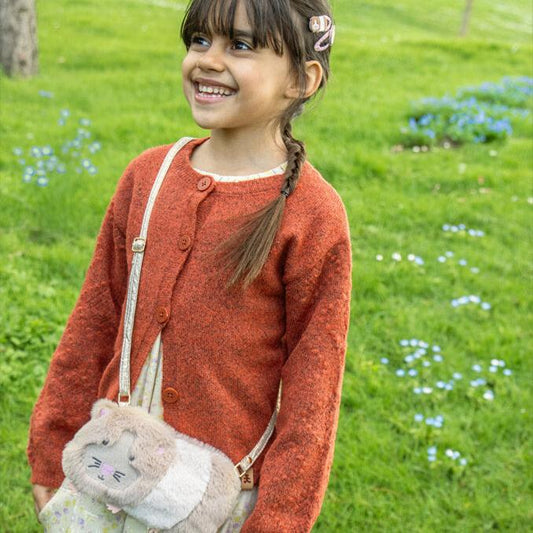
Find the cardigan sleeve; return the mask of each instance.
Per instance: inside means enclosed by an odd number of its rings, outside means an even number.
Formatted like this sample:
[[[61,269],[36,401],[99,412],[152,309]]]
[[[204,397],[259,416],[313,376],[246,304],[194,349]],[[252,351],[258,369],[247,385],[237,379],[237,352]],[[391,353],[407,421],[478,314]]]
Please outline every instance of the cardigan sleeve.
[[[332,462],[340,402],[350,308],[351,284],[351,248],[348,222],[342,201],[337,196],[337,201],[319,217],[286,260],[293,268],[288,270],[286,288],[286,343],[288,356],[282,370],[283,389],[281,407],[276,426],[276,436],[265,457],[262,468],[256,507],[242,529],[243,533],[282,532],[298,533],[310,531],[319,514],[327,486]]]
[[[27,453],[32,472],[31,481],[49,487],[58,487],[64,478],[61,465],[62,450],[78,429],[89,419],[90,409],[97,396],[99,381],[106,364],[112,357],[126,291],[127,269],[124,233],[128,202],[127,171],[120,182],[116,193],[107,210],[98,236],[95,251],[77,302],[70,316],[59,344],[54,353],[44,385],[31,416]]]

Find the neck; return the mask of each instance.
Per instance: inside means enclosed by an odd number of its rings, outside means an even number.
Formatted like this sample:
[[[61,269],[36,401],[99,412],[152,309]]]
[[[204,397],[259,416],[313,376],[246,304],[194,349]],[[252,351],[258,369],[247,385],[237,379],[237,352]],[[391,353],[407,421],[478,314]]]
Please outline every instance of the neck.
[[[287,152],[279,132],[273,133],[266,128],[255,131],[212,130],[210,139],[201,145],[193,152],[191,160],[193,166],[205,171],[209,171],[224,175],[247,175],[264,171],[278,166],[287,160]]]

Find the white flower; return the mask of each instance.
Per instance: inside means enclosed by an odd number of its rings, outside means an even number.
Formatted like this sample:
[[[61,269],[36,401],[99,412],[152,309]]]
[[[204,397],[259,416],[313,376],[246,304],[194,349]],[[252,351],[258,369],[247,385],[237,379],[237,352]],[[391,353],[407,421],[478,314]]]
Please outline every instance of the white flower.
[[[494,400],[494,394],[492,390],[488,390],[483,394],[483,398],[488,401],[490,401]]]

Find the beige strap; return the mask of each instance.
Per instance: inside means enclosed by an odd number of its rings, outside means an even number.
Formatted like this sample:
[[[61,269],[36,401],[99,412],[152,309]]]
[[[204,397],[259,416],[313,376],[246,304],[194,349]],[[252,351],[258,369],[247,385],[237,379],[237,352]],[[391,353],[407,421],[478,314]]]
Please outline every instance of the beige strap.
[[[251,467],[259,456],[260,456],[267,444],[273,434],[278,414],[281,406],[282,386],[282,381],[280,381],[275,409],[272,415],[268,425],[264,433],[256,445],[247,456],[244,457],[240,462],[236,464],[235,469],[241,479]]]
[[[131,270],[128,285],[124,323],[124,327],[119,376],[119,390],[118,401],[119,405],[130,405],[130,361],[133,329],[142,265],[146,244],[148,225],[155,200],[168,170],[176,154],[194,138],[184,137],[174,144],[167,154],[160,168],[154,183],[146,205],[139,237],[135,238],[132,245],[133,256]]]

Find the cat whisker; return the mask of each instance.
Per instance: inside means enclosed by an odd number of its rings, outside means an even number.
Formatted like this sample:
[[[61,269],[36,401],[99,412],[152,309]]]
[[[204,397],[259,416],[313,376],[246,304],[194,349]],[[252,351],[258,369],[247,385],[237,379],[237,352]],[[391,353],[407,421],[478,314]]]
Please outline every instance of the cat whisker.
[[[102,461],[98,459],[99,458],[93,456],[92,458],[94,462],[94,464],[91,464],[87,466],[90,468],[98,468],[101,466],[102,462]]]
[[[119,478],[124,477],[125,477],[125,474],[119,471],[115,471],[114,475],[113,473],[113,478],[118,482],[119,482],[122,480]]]

